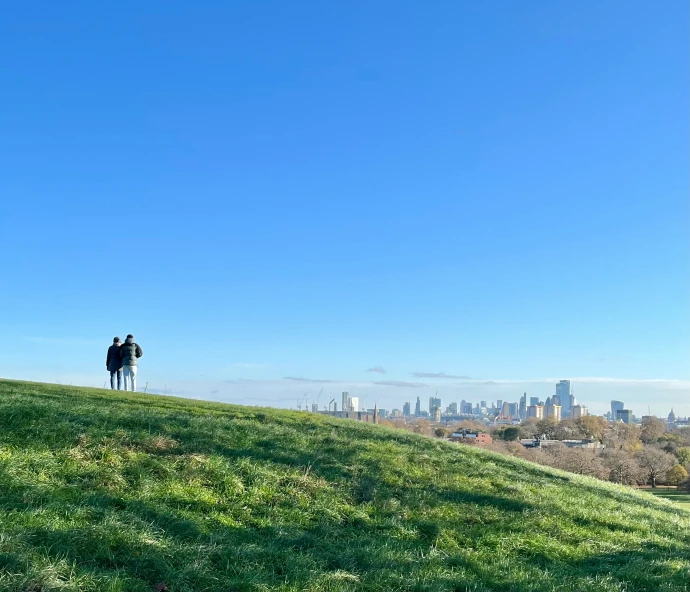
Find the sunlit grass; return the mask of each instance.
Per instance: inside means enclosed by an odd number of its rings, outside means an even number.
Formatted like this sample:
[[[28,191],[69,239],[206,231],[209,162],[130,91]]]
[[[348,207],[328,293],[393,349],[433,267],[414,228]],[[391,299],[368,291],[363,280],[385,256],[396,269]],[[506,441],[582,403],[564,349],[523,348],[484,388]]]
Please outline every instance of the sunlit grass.
[[[645,491],[659,497],[670,500],[682,506],[686,509],[690,510],[690,492],[686,491],[678,490],[676,488],[659,487],[655,488],[646,488]]]
[[[690,562],[690,511],[644,493],[560,472],[507,457],[383,428],[296,412],[221,405],[179,399],[0,380],[0,591],[144,591],[163,581],[171,591],[309,591],[318,592],[373,591],[464,592],[687,591]]]

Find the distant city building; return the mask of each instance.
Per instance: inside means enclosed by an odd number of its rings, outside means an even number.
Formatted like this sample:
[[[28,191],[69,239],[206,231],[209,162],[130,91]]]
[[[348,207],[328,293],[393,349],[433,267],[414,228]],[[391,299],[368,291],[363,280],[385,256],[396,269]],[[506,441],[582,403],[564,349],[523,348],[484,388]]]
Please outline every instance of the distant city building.
[[[458,404],[455,402],[449,404],[446,410],[446,414],[451,415],[457,415],[458,413]]]
[[[555,419],[556,421],[560,421],[562,417],[562,406],[558,405],[550,404],[545,409],[546,417]]]
[[[403,413],[401,410],[397,409],[392,409],[390,414],[391,418],[399,418],[403,417]]]
[[[617,419],[617,413],[619,410],[623,410],[625,406],[623,402],[619,401],[612,400],[611,403],[611,417],[612,421],[616,421]]]
[[[556,396],[559,400],[564,415],[568,416],[570,412],[570,404],[571,400],[570,397],[572,393],[570,380],[561,380],[556,386]]]
[[[530,397],[530,406],[535,406],[539,405],[539,398],[537,397]]]
[[[531,405],[527,407],[527,417],[529,418],[544,419],[544,406],[540,405]]]
[[[441,411],[440,407],[434,407],[434,409],[433,418],[434,422],[439,423],[441,420]]]
[[[520,442],[525,448],[537,448],[553,446],[559,446],[564,445],[569,448],[601,449],[605,446],[596,440],[587,439],[579,440],[559,440],[537,439],[521,439]]]
[[[577,403],[575,395],[571,393],[569,397],[569,411],[571,417],[572,415],[572,408],[577,405]]]
[[[460,442],[479,445],[490,444],[493,442],[491,435],[484,432],[454,432],[451,436],[451,441],[456,442]]]
[[[524,419],[526,417],[527,397],[527,393],[525,392],[519,401],[519,407],[518,411],[520,419]]]
[[[502,408],[502,414],[504,418],[519,419],[519,403],[514,403],[504,402]]]
[[[352,398],[349,393],[350,392],[342,392],[342,405],[341,407],[342,411],[347,412],[352,411],[354,410],[352,404]]]
[[[420,397],[418,396],[416,401],[415,412],[415,417],[421,417],[421,406]]]
[[[502,409],[503,405],[503,401],[501,400],[497,400],[496,404],[496,408],[500,411]]]
[[[463,415],[472,415],[473,411],[472,408],[472,404],[471,402],[467,402],[464,400],[461,401],[460,410],[460,414]]]
[[[361,411],[359,399],[359,397],[351,397],[351,411]]]
[[[486,409],[487,407],[487,401],[481,401],[480,403],[480,407]]]
[[[411,415],[411,405],[409,402],[405,402],[403,406],[402,414],[407,417]]]
[[[311,409],[314,413],[318,412],[318,403],[312,403]]]
[[[430,397],[429,402],[429,416],[433,416],[436,410],[441,408],[441,399],[436,397]]]
[[[616,421],[621,421],[624,423],[628,424],[632,423],[632,411],[628,409],[618,409],[616,412]]]
[[[586,406],[582,405],[574,405],[571,409],[571,417],[575,419],[589,415],[588,414],[588,410]]]
[[[670,424],[674,424],[676,421],[676,416],[674,412],[673,408],[672,408],[668,416],[668,423]]]

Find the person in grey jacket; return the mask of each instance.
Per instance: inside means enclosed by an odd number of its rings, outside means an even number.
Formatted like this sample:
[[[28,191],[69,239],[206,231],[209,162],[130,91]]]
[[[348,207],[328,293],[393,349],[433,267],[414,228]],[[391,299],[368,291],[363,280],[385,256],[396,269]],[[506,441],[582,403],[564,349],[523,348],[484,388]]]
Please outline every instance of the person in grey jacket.
[[[143,352],[140,346],[134,342],[134,338],[132,334],[128,334],[124,343],[120,348],[120,358],[122,362],[124,373],[124,390],[128,391],[128,381],[130,384],[130,391],[136,392],[136,379],[138,359],[143,356]]]
[[[117,390],[120,390],[123,376],[123,366],[120,354],[120,349],[121,341],[119,337],[115,337],[113,340],[113,344],[107,349],[106,366],[107,369],[110,373],[111,390],[115,390],[115,379],[117,376]]]

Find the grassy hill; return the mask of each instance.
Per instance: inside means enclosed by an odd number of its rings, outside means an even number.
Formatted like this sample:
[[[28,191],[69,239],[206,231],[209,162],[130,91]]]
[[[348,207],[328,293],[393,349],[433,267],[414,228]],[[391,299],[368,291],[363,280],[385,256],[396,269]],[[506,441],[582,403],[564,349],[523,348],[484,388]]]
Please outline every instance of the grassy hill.
[[[677,591],[690,589],[690,512],[652,496],[486,452],[378,427],[303,413],[223,405],[165,397],[117,394],[99,390],[0,380],[0,591],[148,591],[164,582],[170,591],[309,591],[313,592],[380,591],[456,592]]]

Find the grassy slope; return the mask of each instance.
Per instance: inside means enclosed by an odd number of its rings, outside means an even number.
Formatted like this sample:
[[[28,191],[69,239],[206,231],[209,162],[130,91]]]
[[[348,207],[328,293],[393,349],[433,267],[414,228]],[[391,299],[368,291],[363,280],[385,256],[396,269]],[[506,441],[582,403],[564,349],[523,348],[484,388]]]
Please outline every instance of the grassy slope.
[[[688,589],[690,560],[690,512],[651,496],[485,452],[378,427],[294,412],[229,406],[163,397],[116,394],[100,390],[0,381],[0,590],[43,592],[50,590],[144,591],[164,580],[172,591],[465,591],[678,591]]]

